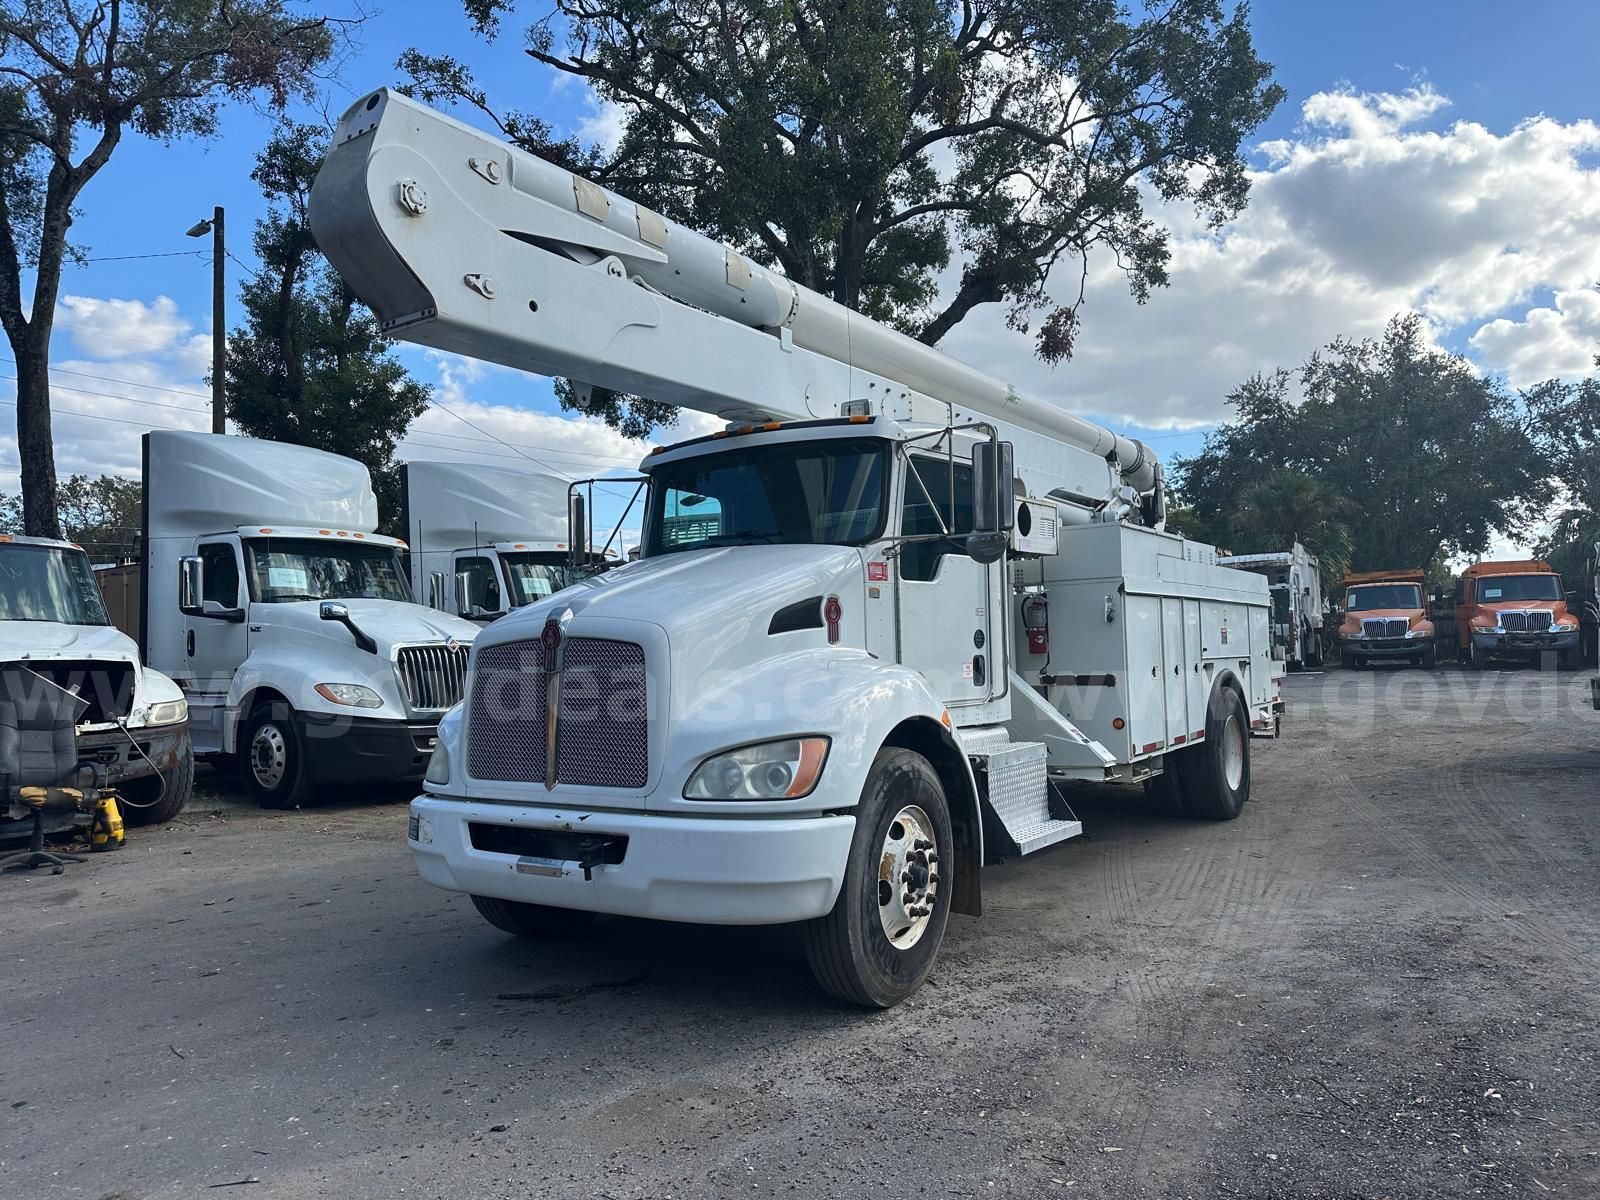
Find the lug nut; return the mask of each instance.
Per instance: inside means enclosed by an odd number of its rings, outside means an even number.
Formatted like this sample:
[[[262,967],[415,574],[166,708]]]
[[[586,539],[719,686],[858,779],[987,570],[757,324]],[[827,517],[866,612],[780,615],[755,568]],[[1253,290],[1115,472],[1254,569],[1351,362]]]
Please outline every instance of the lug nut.
[[[902,872],[899,880],[903,883],[910,883],[913,874],[908,870]]]
[[[928,853],[926,861],[930,864],[935,864],[939,862],[939,857],[937,853]]]

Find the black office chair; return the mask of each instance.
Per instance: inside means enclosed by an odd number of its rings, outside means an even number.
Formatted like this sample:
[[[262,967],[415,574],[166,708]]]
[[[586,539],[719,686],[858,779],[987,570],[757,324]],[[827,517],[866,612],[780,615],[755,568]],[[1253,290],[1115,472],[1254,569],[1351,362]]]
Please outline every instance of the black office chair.
[[[80,856],[50,853],[43,849],[43,813],[46,806],[68,806],[77,811],[91,811],[98,798],[99,770],[79,760],[75,725],[88,705],[78,697],[29,671],[6,670],[0,673],[0,800],[14,817],[32,816],[29,848],[0,857],[0,868],[49,866],[59,875],[67,862],[85,862]],[[81,785],[86,771],[94,782],[88,789]]]

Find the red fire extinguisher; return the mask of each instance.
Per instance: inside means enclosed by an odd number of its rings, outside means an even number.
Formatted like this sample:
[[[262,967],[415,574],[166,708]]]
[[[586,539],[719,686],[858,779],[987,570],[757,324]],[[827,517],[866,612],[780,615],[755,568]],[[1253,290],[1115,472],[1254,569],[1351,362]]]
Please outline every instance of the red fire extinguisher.
[[[1048,601],[1043,593],[1031,593],[1023,598],[1021,607],[1024,626],[1027,634],[1028,649],[1031,654],[1049,655]]]

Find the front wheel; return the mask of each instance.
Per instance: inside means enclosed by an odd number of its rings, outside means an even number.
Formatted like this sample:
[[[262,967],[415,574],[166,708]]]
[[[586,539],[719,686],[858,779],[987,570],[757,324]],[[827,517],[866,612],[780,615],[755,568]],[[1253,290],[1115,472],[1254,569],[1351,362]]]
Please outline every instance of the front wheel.
[[[1419,665],[1424,669],[1430,670],[1435,667],[1437,659],[1437,654],[1436,647],[1430,644],[1424,648],[1419,657]]]
[[[1475,643],[1469,643],[1468,650],[1468,664],[1471,669],[1478,671],[1486,670],[1489,664],[1487,654],[1479,650]]]
[[[1189,812],[1196,817],[1213,820],[1232,820],[1238,816],[1250,795],[1249,720],[1243,701],[1231,687],[1217,686],[1208,700],[1205,743],[1182,752],[1179,768],[1184,774],[1183,782]]]
[[[120,801],[119,807],[125,823],[135,826],[145,826],[166,823],[183,810],[191,794],[194,776],[194,761],[189,736],[185,734],[180,745],[178,765],[163,775],[154,775],[123,782],[117,789]]]
[[[246,790],[259,806],[267,809],[286,810],[299,808],[310,796],[311,784],[300,737],[286,704],[263,703],[253,710],[242,734],[241,749],[242,772]]]
[[[1581,669],[1584,664],[1582,647],[1580,646],[1558,651],[1558,669],[1564,671],[1575,671]]]
[[[885,747],[876,756],[856,812],[856,826],[839,895],[831,912],[803,926],[804,951],[818,983],[834,997],[867,1007],[889,1008],[916,992],[931,971],[944,936],[953,888],[954,833],[943,786],[927,759],[907,749]]]

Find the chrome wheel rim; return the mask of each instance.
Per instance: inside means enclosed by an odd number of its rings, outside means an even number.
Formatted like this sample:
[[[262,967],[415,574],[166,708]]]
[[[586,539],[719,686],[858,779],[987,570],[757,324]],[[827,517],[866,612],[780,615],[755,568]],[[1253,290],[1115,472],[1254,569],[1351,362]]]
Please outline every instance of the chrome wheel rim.
[[[1229,716],[1223,730],[1222,745],[1224,776],[1230,791],[1238,791],[1242,783],[1244,771],[1244,745],[1241,727],[1236,716]]]
[[[282,781],[286,773],[288,754],[286,741],[281,731],[274,724],[265,724],[256,731],[250,747],[251,770],[258,785],[267,790],[275,789]]]
[[[896,949],[905,950],[915,946],[927,929],[936,904],[940,878],[940,855],[931,821],[925,811],[915,805],[907,805],[898,812],[889,824],[881,850],[876,885],[876,898],[880,920],[886,938]]]

